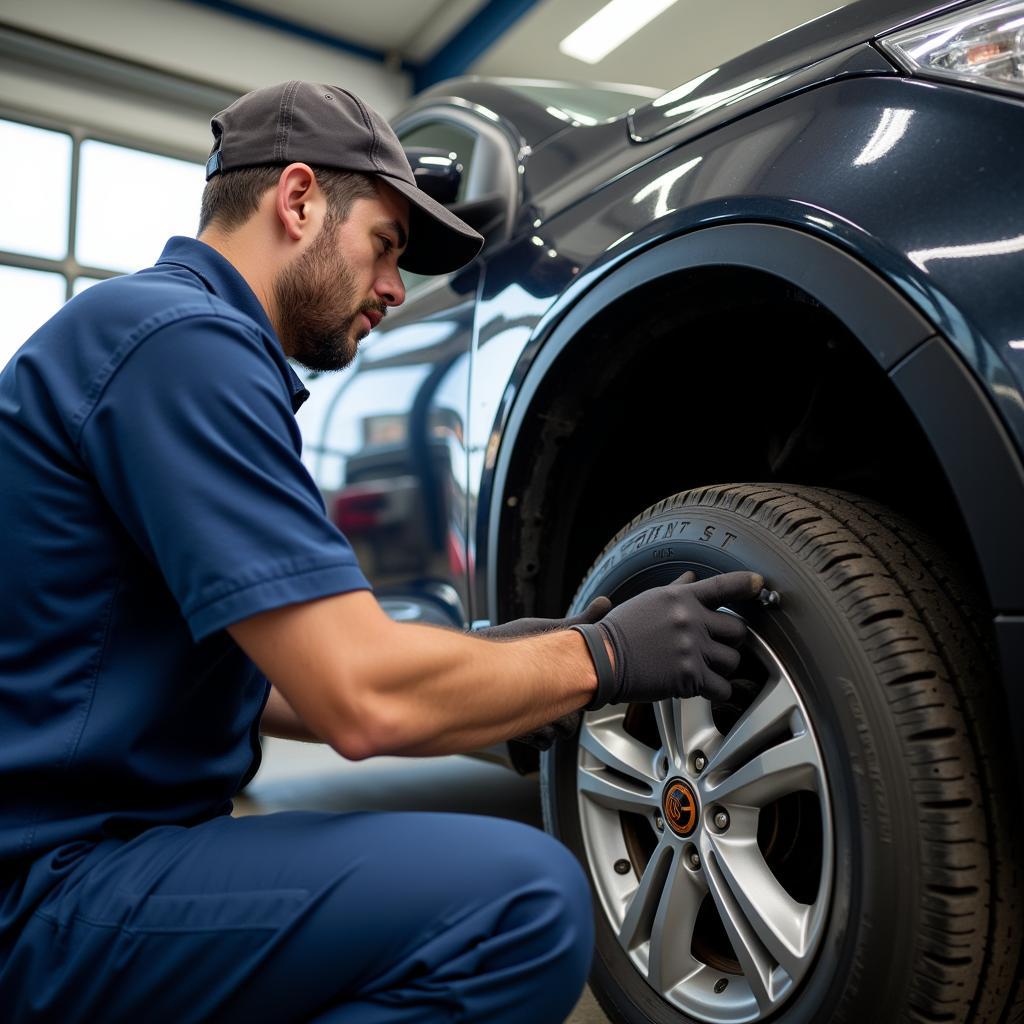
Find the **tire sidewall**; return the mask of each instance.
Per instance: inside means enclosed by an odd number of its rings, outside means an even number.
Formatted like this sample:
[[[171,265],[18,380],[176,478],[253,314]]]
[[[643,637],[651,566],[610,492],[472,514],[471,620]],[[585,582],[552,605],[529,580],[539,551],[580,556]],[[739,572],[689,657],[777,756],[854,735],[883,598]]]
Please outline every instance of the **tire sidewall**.
[[[597,596],[646,583],[659,586],[692,569],[701,577],[741,569],[759,571],[783,597],[779,607],[767,609],[755,603],[737,609],[774,652],[790,674],[811,719],[826,768],[832,813],[834,865],[831,906],[816,961],[798,992],[774,1018],[789,1024],[828,1020],[887,1022],[904,1000],[912,966],[914,905],[918,888],[914,806],[886,698],[854,632],[817,574],[783,541],[765,527],[724,509],[694,505],[671,507],[644,519],[610,545],[584,580],[572,605],[575,613]],[[674,1024],[688,1019],[658,996],[631,965],[595,900],[597,947],[592,982],[606,1008],[624,1022]],[[577,746],[574,740],[557,744],[542,758],[542,786],[547,824],[587,866],[576,796]]]

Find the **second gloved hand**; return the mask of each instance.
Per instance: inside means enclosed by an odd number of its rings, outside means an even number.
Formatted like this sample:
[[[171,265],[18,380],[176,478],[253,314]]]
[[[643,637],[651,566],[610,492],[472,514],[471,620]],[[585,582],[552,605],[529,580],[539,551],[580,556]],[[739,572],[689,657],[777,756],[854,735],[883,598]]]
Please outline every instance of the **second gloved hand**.
[[[687,698],[697,696],[723,701],[729,698],[732,689],[726,678],[736,670],[741,659],[737,648],[748,632],[741,619],[716,609],[721,606],[753,599],[765,585],[762,576],[749,572],[731,572],[695,582],[695,574],[688,572],[672,583],[648,590],[613,608],[597,625],[581,629],[598,630],[609,638],[614,654],[614,680],[598,666],[599,688],[589,707],[595,708],[608,703],[656,701],[671,697]]]
[[[610,600],[606,597],[601,596],[594,599],[580,614],[562,619],[530,617],[513,620],[496,626],[485,627],[475,631],[472,635],[493,640],[522,638],[556,630],[564,630],[576,625],[598,622],[612,607]]]

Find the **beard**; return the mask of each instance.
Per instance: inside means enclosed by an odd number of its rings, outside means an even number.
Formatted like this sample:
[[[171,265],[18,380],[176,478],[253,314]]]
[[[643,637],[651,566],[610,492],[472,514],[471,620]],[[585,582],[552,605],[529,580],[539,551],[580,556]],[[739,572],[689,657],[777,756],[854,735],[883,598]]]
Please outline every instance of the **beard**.
[[[355,328],[359,313],[372,311],[385,315],[387,306],[381,302],[367,301],[358,304],[355,275],[348,263],[338,252],[336,238],[339,223],[329,217],[317,237],[305,252],[279,274],[273,289],[278,332],[285,353],[309,370],[324,372],[341,369],[350,364],[356,355],[358,343],[369,331]]]

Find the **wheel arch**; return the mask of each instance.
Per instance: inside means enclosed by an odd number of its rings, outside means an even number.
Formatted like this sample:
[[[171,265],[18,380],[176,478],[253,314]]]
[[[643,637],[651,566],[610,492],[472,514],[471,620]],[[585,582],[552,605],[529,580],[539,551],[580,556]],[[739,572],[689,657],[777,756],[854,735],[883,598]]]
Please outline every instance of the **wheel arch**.
[[[1024,589],[1009,552],[1014,549],[1013,523],[1024,522],[1024,473],[1018,456],[991,403],[959,356],[920,312],[867,265],[821,238],[791,227],[762,223],[730,223],[703,228],[663,242],[613,269],[549,324],[524,357],[529,361],[501,425],[501,440],[491,477],[482,484],[478,539],[487,569],[487,609],[492,619],[529,610],[501,597],[509,592],[514,559],[510,556],[523,536],[516,526],[523,483],[544,467],[527,466],[529,441],[537,435],[538,413],[545,412],[544,383],[555,368],[588,358],[588,341],[617,304],[660,280],[684,281],[687,275],[702,273],[758,275],[799,291],[836,319],[892,384],[905,408],[926,437],[964,526],[963,535],[994,615],[1002,618],[1019,616],[1024,609]],[[1005,662],[1013,645],[1003,645],[1004,678],[1013,678],[1020,669]]]

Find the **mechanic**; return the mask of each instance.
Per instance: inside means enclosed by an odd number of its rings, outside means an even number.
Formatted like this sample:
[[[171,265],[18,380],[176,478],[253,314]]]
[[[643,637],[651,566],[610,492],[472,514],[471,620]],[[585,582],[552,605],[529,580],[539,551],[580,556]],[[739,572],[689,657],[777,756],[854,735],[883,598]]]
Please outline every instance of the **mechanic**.
[[[347,365],[362,337],[405,297],[398,266],[423,274],[448,273],[476,256],[481,237],[421,191],[392,129],[356,97],[339,87],[293,82],[249,93],[217,116],[198,239],[173,238],[153,268],[96,285],[73,300],[28,340],[0,376],[0,903],[0,1017],[6,1022],[138,1021],[539,1022],[564,1020],[582,989],[591,959],[592,917],[585,876],[568,850],[541,832],[507,820],[449,814],[293,813],[233,818],[231,800],[259,766],[259,726],[267,733],[322,740],[346,757],[464,753],[527,733],[550,741],[550,722],[612,702],[727,694],[746,626],[718,608],[756,595],[764,581],[750,572],[676,581],[615,606],[600,598],[576,620],[521,620],[496,628],[490,637],[392,621],[382,610],[302,463],[295,412],[307,394],[286,358],[321,371]]]

